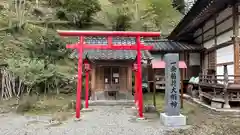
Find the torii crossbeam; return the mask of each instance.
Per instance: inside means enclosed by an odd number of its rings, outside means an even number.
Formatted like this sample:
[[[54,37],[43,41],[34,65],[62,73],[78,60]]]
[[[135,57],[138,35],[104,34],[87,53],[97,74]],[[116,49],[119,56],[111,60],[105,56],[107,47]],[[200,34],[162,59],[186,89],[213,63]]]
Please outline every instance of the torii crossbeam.
[[[140,119],[141,118],[143,118],[143,105],[142,84],[142,79],[141,58],[141,50],[150,50],[154,47],[152,46],[143,46],[145,45],[141,43],[141,37],[158,37],[160,36],[160,32],[144,32],[114,31],[69,31],[60,30],[56,31],[58,32],[60,36],[74,36],[79,37],[80,41],[78,43],[71,45],[67,45],[67,48],[76,49],[78,50],[78,81],[77,85],[76,106],[76,118],[80,118],[81,99],[82,79],[82,71],[83,59],[82,61],[83,53],[84,49],[92,49],[111,50],[136,50],[137,52],[137,79],[138,85],[137,89],[138,110]],[[107,45],[95,44],[87,44],[84,42],[84,38],[88,36],[100,36],[107,37],[108,43]],[[112,41],[113,37],[135,37],[136,39],[136,43],[135,45],[129,44],[122,44],[118,45],[113,43]]]

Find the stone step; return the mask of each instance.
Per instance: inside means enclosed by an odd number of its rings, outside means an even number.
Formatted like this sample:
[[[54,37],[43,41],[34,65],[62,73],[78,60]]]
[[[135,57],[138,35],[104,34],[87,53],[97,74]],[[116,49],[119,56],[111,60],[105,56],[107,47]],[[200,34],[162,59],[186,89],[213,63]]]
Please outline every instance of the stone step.
[[[122,105],[129,106],[133,106],[135,105],[134,100],[90,100],[89,103],[90,106],[111,106]]]

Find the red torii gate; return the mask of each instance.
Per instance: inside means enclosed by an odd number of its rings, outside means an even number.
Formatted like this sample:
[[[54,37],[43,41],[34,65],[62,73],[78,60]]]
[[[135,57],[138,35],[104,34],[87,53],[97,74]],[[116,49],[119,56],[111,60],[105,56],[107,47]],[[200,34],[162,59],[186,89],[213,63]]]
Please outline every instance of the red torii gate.
[[[152,46],[144,46],[141,42],[141,37],[158,37],[160,36],[160,32],[137,32],[109,31],[65,31],[60,30],[56,31],[58,32],[60,36],[75,36],[80,38],[80,41],[77,43],[72,45],[68,45],[65,47],[75,49],[79,50],[78,51],[78,81],[77,85],[76,106],[76,118],[80,118],[81,99],[82,79],[82,67],[83,63],[82,56],[84,49],[88,49],[115,50],[136,50],[137,52],[137,91],[138,107],[139,117],[143,119],[143,104],[142,97],[143,99],[142,90],[142,85],[141,54],[141,50],[150,50],[154,47]],[[85,36],[102,36],[107,37],[108,43],[107,45],[95,44],[86,44],[84,41]],[[112,43],[112,37],[135,37],[136,39],[136,45],[128,44],[123,44],[117,45]],[[88,102],[88,97],[86,97],[86,102]]]

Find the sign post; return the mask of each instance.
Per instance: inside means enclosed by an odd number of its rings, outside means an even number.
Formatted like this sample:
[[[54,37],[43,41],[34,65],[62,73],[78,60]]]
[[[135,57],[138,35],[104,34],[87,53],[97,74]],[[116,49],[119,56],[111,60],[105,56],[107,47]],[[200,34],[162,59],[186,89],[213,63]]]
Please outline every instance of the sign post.
[[[165,113],[161,113],[160,118],[162,123],[166,126],[181,126],[186,125],[186,117],[180,114],[180,100],[179,96],[180,92],[179,93],[180,87],[180,81],[179,62],[179,55],[177,54],[167,54],[164,56],[164,60],[166,64],[165,71],[165,78],[166,82],[165,87]]]

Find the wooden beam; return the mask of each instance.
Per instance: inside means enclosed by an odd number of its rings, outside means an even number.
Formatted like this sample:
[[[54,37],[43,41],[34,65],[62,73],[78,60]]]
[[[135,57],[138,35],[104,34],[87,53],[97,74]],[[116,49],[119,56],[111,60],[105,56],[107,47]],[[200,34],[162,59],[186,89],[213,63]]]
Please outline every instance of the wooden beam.
[[[238,40],[239,32],[239,16],[238,5],[235,3],[232,8],[233,14],[233,35],[234,51],[234,75],[236,75],[240,73],[239,62],[239,44]]]
[[[215,16],[214,19],[214,46],[217,46],[217,36],[218,38],[217,33],[217,16]],[[214,69],[216,72],[217,68],[217,64],[216,66],[217,62],[217,54],[215,49],[214,53],[215,63],[214,61],[215,65],[215,69]]]
[[[224,62],[226,63],[221,63],[215,64],[218,66],[231,65],[235,64],[233,63],[235,62]]]

